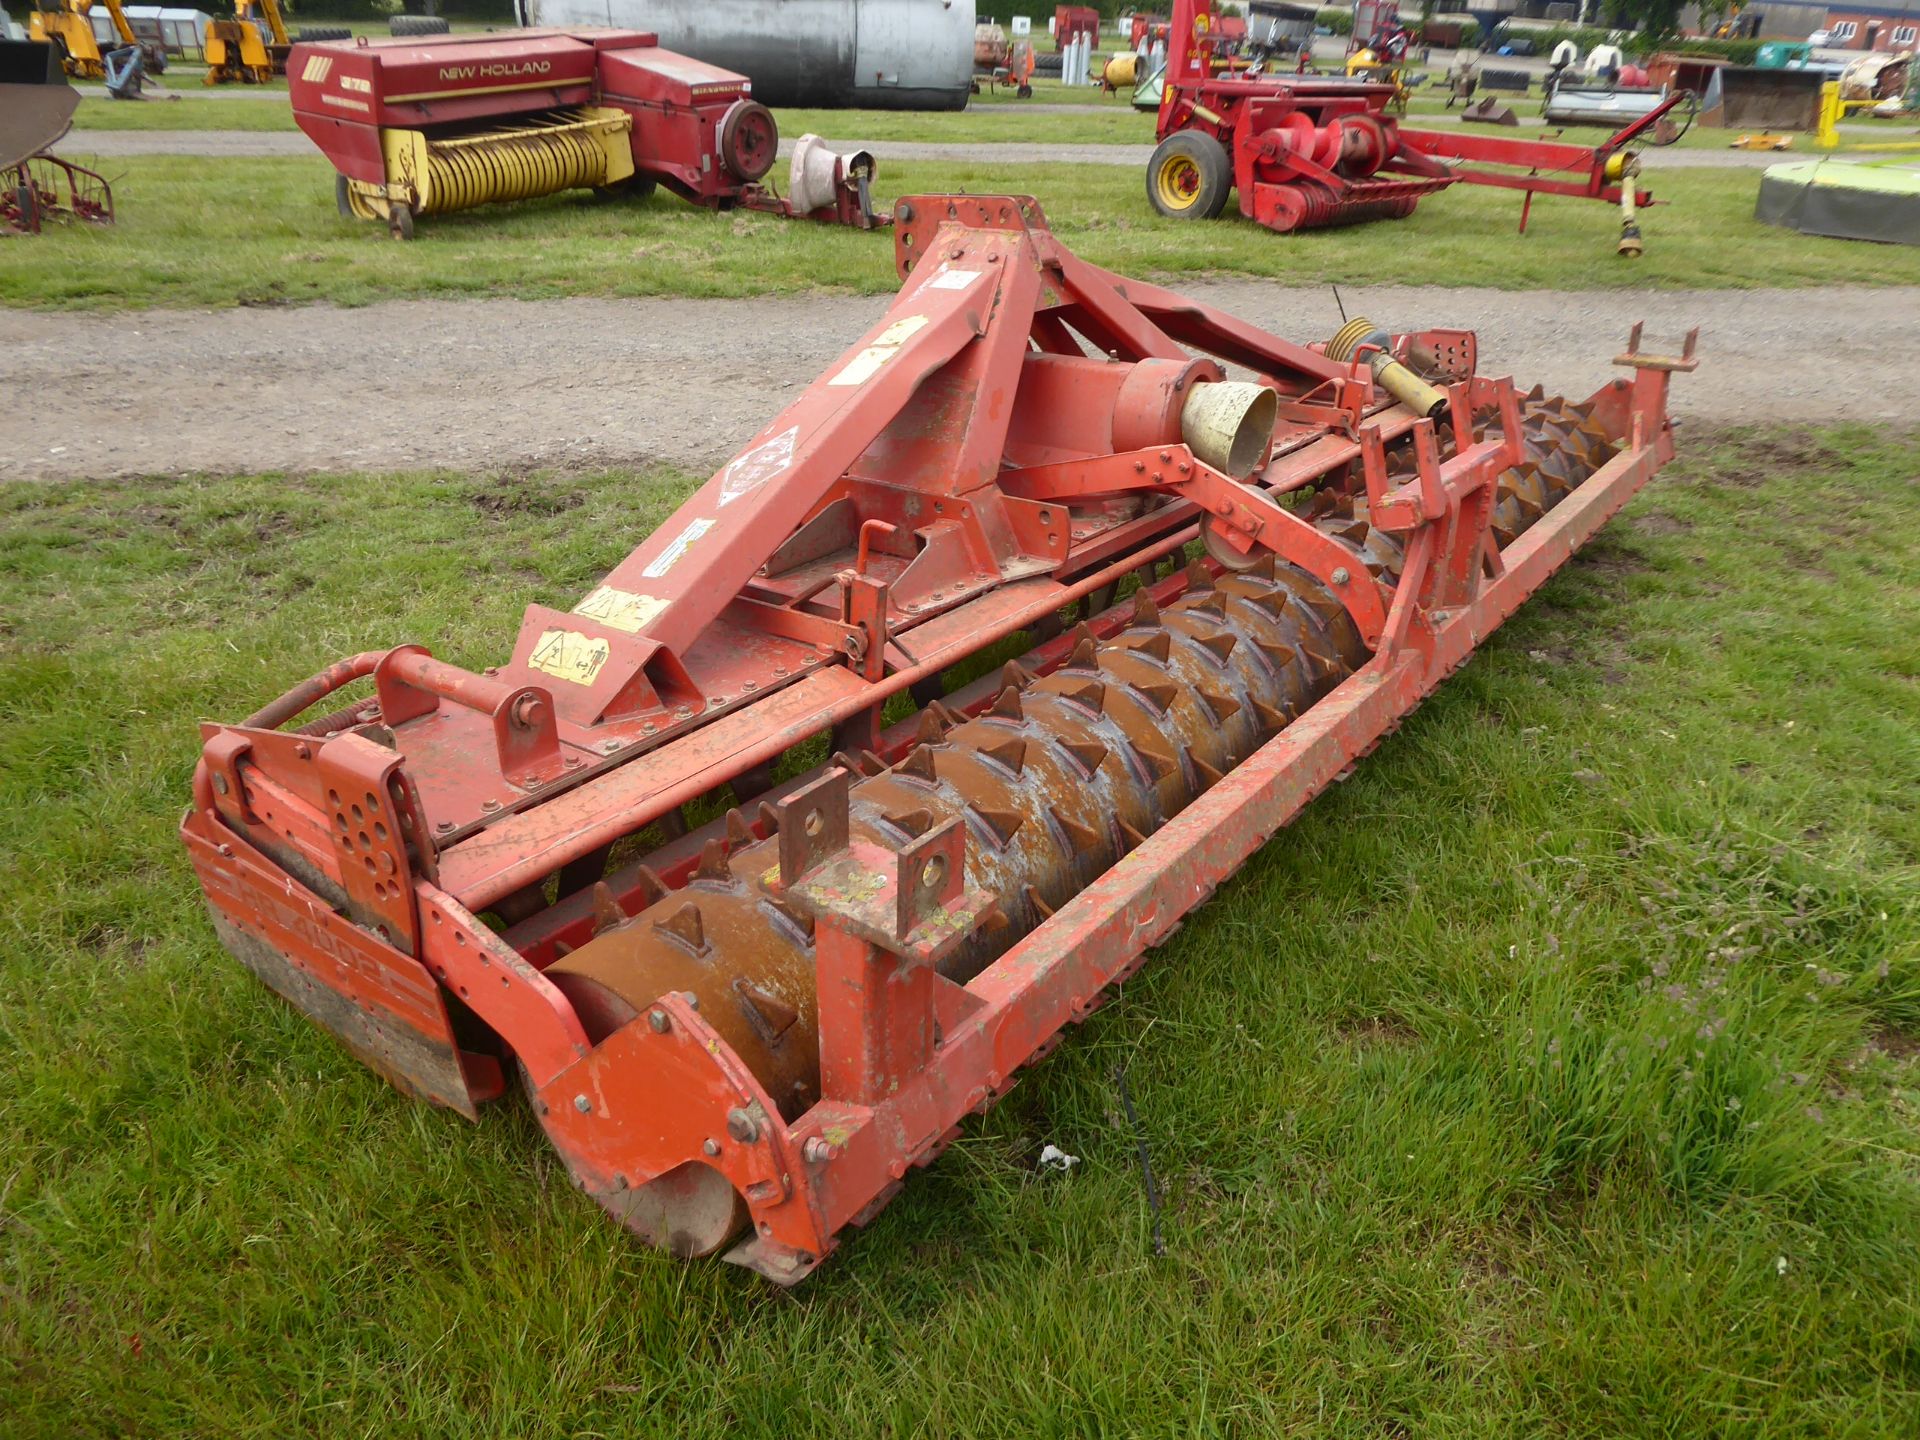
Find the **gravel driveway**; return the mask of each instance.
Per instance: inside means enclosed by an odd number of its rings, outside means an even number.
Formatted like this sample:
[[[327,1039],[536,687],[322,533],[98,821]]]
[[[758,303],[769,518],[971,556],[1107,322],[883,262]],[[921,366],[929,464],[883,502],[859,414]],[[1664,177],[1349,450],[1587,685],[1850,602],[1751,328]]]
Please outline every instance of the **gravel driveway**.
[[[887,297],[810,296],[743,300],[635,299],[396,301],[351,310],[323,307],[145,312],[121,316],[0,310],[0,393],[23,396],[58,375],[62,404],[0,406],[0,479],[50,480],[192,472],[385,470],[440,466],[471,470],[667,461],[697,469],[716,468],[884,311]],[[1920,287],[1678,292],[1527,293],[1471,289],[1343,286],[1346,308],[1395,326],[1463,325],[1482,334],[1482,369],[1580,396],[1605,383],[1632,320],[1646,319],[1650,336],[1701,326],[1702,370],[1676,379],[1673,410],[1683,418],[1716,423],[1836,420],[1914,424],[1920,385]],[[1327,336],[1339,323],[1328,290],[1232,280],[1183,287],[1286,336]],[[1860,335],[1874,336],[1871,372],[1860,369]]]

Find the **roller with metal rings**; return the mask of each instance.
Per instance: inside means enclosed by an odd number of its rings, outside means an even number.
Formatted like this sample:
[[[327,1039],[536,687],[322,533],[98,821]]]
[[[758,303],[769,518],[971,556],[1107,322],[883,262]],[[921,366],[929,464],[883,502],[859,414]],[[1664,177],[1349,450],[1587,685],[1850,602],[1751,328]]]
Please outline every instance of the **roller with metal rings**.
[[[608,161],[605,149],[593,136],[573,131],[528,131],[462,138],[453,142],[428,143],[428,173],[417,210],[421,214],[443,214],[494,202],[525,200],[576,188],[600,186],[606,182]]]

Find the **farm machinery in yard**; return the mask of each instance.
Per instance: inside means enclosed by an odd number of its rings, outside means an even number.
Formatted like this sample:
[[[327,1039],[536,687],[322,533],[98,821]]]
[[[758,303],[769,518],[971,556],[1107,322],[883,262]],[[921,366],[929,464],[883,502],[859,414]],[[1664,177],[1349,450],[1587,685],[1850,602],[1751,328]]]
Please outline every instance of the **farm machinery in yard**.
[[[471,1116],[518,1084],[578,1186],[641,1237],[683,1257],[718,1252],[783,1284],[800,1280],[1039,1059],[1254,851],[1383,738],[1669,459],[1668,378],[1695,358],[1643,352],[1638,328],[1617,363],[1630,372],[1572,404],[1480,372],[1470,331],[1389,331],[1358,317],[1324,343],[1294,344],[1205,304],[1106,272],[1067,251],[1028,197],[925,195],[898,203],[893,241],[903,288],[887,313],[569,611],[533,605],[499,665],[475,673],[408,643],[343,659],[236,724],[207,723],[183,833],[220,938],[235,957],[403,1091]]]
[[[95,32],[91,13],[96,0],[37,0],[29,14],[28,38],[55,46],[65,72],[74,78],[113,80],[117,66],[126,66],[136,55],[141,69],[158,75],[166,70],[167,58],[164,43],[142,44],[119,0],[101,0],[119,46],[103,51]]]
[[[837,156],[815,137],[804,135],[794,150],[786,198],[760,184],[774,165],[779,137],[773,114],[751,98],[746,77],[660,48],[651,33],[592,28],[299,44],[289,60],[289,85],[295,120],[337,170],[337,199],[342,214],[384,223],[395,238],[411,238],[415,218],[585,188],[607,197],[646,197],[660,184],[691,203],[718,209],[747,208],[868,228],[885,224],[871,203],[872,157],[865,152]]]
[[[96,224],[113,224],[114,212],[110,184],[96,172],[51,154],[51,147],[68,132],[80,98],[67,79],[60,50],[48,42],[0,40],[0,235],[38,233],[47,219],[75,219]]]
[[[233,15],[208,22],[204,46],[207,67],[203,83],[208,86],[230,83],[264,84],[285,72],[292,47],[277,0],[234,0]]]
[[[1160,214],[1178,218],[1216,218],[1236,191],[1242,215],[1278,232],[1408,217],[1423,197],[1462,182],[1524,191],[1520,228],[1524,231],[1535,194],[1595,198],[1622,208],[1619,254],[1636,256],[1643,251],[1636,210],[1654,203],[1651,193],[1637,189],[1637,143],[1662,143],[1676,133],[1662,127],[1668,113],[1688,97],[1678,92],[1597,145],[1409,128],[1387,113],[1396,96],[1395,84],[1297,75],[1213,75],[1210,63],[1212,0],[1177,0],[1157,124],[1158,145],[1150,160],[1146,183],[1149,201]]]

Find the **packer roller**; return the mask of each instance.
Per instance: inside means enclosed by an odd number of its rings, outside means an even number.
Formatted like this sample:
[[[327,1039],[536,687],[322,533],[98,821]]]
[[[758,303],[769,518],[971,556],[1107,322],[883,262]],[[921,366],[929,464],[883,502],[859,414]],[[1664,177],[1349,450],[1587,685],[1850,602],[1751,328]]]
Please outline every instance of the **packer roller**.
[[[477,675],[408,644],[344,659],[237,724],[208,724],[184,834],[222,941],[242,962],[404,1091],[465,1113],[522,1088],[577,1185],[642,1238],[684,1257],[719,1252],[783,1284],[803,1278],[1052,1044],[1247,857],[1396,724],[1672,456],[1667,377],[1695,360],[1627,345],[1624,376],[1573,402],[1481,373],[1471,333],[1352,322],[1326,341],[1291,343],[1205,304],[1098,269],[1068,252],[1026,197],[926,195],[901,201],[894,236],[903,289],[887,314],[569,611],[530,606],[510,653]]]

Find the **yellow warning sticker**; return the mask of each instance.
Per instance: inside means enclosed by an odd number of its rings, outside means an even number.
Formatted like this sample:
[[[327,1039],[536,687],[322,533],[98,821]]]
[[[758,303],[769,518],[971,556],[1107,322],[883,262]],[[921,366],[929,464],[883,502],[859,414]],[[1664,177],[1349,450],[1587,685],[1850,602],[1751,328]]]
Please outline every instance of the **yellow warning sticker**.
[[[894,322],[869,345],[854,356],[843,369],[827,382],[830,386],[850,386],[862,384],[897,354],[900,347],[913,335],[928,324],[927,315],[911,315]]]
[[[595,589],[574,607],[574,613],[596,620],[612,628],[636,634],[668,605],[665,599],[603,585]]]
[[[607,639],[555,628],[543,633],[527,660],[529,668],[576,684],[591,685],[610,655],[611,645]]]

